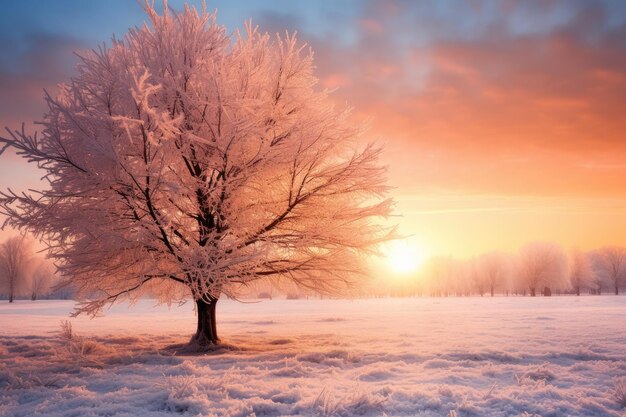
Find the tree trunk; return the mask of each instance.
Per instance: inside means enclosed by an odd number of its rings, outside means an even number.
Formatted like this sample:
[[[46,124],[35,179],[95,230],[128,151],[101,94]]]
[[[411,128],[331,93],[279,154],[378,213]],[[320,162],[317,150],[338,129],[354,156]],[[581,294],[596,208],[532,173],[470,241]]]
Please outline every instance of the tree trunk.
[[[219,343],[216,326],[216,305],[219,298],[210,297],[208,303],[205,299],[200,299],[196,301],[197,316],[198,318],[196,334],[192,338],[191,342],[196,344],[200,347],[207,347]]]
[[[615,285],[615,295],[618,295],[619,293],[619,289],[618,285]]]
[[[495,296],[494,295],[494,287],[492,286],[491,285],[490,292],[491,297]]]
[[[535,289],[536,288],[530,288],[530,295],[531,297],[535,297],[536,296]]]
[[[544,287],[543,295],[546,296],[550,296],[552,295],[551,290],[548,286]]]
[[[14,293],[10,293],[9,296],[9,303],[12,303],[14,299],[13,294]]]
[[[36,301],[37,297],[37,294],[36,293],[32,293],[31,296],[31,301]]]
[[[576,295],[579,296],[580,296],[580,288],[578,285],[576,288]]]

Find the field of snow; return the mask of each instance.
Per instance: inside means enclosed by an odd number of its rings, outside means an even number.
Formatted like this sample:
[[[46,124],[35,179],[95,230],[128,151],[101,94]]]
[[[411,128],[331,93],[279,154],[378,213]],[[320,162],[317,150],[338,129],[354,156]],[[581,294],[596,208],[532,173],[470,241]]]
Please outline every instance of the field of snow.
[[[72,308],[72,301],[23,301],[0,304],[0,416],[210,416],[527,416],[625,416],[626,396],[626,297],[588,297],[514,298],[449,298],[341,300],[277,300],[246,304],[220,300],[218,322],[221,338],[232,347],[207,355],[181,355],[170,346],[185,342],[195,329],[193,305],[154,308],[148,299],[134,306],[118,305],[107,311],[104,317],[71,319],[73,337],[59,326]]]

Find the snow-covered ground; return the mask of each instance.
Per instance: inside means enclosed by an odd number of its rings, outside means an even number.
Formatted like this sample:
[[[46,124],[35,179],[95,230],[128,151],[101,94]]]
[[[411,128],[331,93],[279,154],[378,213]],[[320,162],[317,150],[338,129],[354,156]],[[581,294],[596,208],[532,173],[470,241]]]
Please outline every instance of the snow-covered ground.
[[[248,304],[220,300],[218,323],[222,338],[236,349],[201,356],[175,354],[168,346],[186,341],[195,328],[193,305],[154,308],[148,299],[134,306],[120,305],[107,311],[105,317],[71,319],[74,338],[62,337],[60,322],[66,320],[73,303],[65,301],[0,303],[0,416],[9,416],[237,416],[352,416],[625,416],[626,394],[626,297],[600,297],[399,299],[337,300],[277,300]]]

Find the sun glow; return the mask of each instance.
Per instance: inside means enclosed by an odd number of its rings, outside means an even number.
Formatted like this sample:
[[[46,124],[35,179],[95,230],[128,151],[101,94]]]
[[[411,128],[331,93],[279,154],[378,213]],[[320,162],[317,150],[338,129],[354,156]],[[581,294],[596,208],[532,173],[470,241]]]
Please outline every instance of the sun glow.
[[[406,275],[414,272],[422,266],[426,258],[425,251],[418,245],[413,242],[405,240],[399,240],[391,243],[385,252],[388,265],[393,272],[399,275]]]

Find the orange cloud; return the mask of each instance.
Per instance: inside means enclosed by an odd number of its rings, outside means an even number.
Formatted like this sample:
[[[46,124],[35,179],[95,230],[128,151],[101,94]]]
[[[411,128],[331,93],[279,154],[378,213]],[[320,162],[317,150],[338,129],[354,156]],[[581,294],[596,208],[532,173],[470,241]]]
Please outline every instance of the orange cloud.
[[[332,74],[333,79],[346,79],[337,95],[356,107],[361,114],[373,117],[373,135],[388,139],[392,163],[392,174],[399,185],[420,188],[453,189],[537,194],[620,195],[626,184],[623,167],[626,162],[626,119],[622,114],[626,104],[626,45],[615,45],[613,32],[591,42],[577,32],[563,28],[547,34],[513,35],[502,29],[476,39],[443,40],[402,51],[389,39],[374,43],[364,41],[349,49],[321,43],[317,46],[319,67],[322,74]],[[610,171],[589,168],[598,164],[620,167]]]

